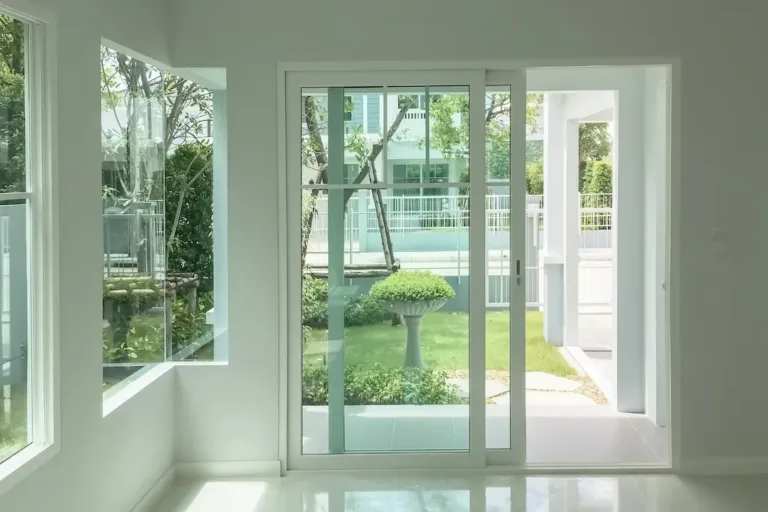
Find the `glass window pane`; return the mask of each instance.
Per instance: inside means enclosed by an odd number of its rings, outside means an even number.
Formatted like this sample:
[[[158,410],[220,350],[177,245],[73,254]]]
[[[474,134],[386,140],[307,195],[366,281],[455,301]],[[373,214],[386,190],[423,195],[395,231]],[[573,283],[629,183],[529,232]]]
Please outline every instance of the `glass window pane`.
[[[419,181],[409,180],[408,183],[434,183],[426,165],[438,164],[442,166],[440,172],[444,182],[468,181],[469,115],[469,87],[425,86],[423,87],[391,87],[387,89],[386,108],[386,126],[392,136],[387,143],[387,165],[389,169],[406,161],[412,166],[419,165]]]
[[[27,357],[28,347],[28,287],[27,206],[25,201],[0,201],[0,405],[0,463],[31,442],[31,431],[28,422],[28,379],[30,362]]]
[[[26,151],[25,96],[25,24],[6,15],[0,15],[0,31],[4,42],[0,47],[3,62],[0,66],[0,192],[21,192],[26,190],[26,170],[25,155]]]
[[[102,106],[102,153],[104,244],[103,356],[104,390],[108,389],[152,363],[163,361],[170,350],[170,324],[172,304],[166,297],[165,178],[164,174],[166,133],[164,129],[163,102],[164,78],[158,70],[142,62],[106,48],[102,48],[103,87]]]
[[[395,194],[393,190],[333,190],[320,192],[315,196],[304,190],[304,210],[315,212],[305,231],[308,236],[302,287],[303,357],[303,421],[304,453],[403,451],[467,451],[469,444],[468,410],[469,354],[469,281],[468,222],[461,198],[447,190],[442,198]],[[417,290],[417,296],[408,295],[408,290]]]
[[[301,99],[301,140],[302,184],[336,184],[369,183],[383,180],[381,161],[382,157],[381,90],[374,88],[314,88],[302,90]],[[353,174],[336,174],[339,169],[356,172]]]

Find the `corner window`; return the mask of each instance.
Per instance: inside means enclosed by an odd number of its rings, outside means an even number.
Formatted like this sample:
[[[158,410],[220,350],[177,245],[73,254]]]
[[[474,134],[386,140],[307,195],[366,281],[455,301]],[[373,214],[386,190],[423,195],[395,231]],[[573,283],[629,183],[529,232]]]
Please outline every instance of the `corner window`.
[[[164,72],[137,59],[103,46],[101,56],[102,121],[102,191],[104,238],[103,333],[103,388],[109,395],[156,363],[175,360],[213,360],[213,354],[213,130],[213,104],[211,91],[190,80]]]

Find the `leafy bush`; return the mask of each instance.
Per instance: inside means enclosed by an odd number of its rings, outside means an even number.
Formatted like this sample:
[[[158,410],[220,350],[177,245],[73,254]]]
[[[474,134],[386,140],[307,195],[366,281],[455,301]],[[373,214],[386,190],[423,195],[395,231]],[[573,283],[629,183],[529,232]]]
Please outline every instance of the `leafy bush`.
[[[525,173],[527,193],[534,195],[542,195],[544,186],[544,177],[543,162],[540,161],[526,164],[526,173]]]
[[[385,310],[380,302],[369,295],[352,298],[346,302],[344,315],[346,327],[357,326],[370,325],[382,322],[391,317],[391,313]]]
[[[399,405],[404,404],[419,405],[434,404],[441,405],[462,403],[454,387],[447,382],[447,373],[437,370],[413,368],[386,368],[376,362],[371,366],[349,365],[345,366],[345,405]],[[328,405],[328,367],[320,364],[314,364],[303,367],[303,405]]]
[[[312,328],[327,328],[328,304],[328,286],[326,282],[309,276],[304,276],[302,283],[302,325]]]
[[[326,329],[328,325],[328,286],[326,281],[305,276],[302,283],[302,326],[314,329]],[[383,307],[379,301],[369,295],[365,295],[347,299],[344,312],[344,323],[346,327],[370,325],[382,322],[391,316]]]
[[[600,161],[594,161],[588,163],[585,170],[583,182],[583,193],[612,193],[612,167],[608,162]]]
[[[414,302],[452,299],[456,293],[443,277],[428,271],[407,271],[401,270],[374,284],[371,289],[370,294],[373,298],[383,302]]]
[[[200,278],[200,292],[206,292],[213,289],[213,189],[212,148],[210,144],[202,142],[180,144],[165,160],[165,221],[168,250],[168,267],[170,272],[187,273],[196,273]]]

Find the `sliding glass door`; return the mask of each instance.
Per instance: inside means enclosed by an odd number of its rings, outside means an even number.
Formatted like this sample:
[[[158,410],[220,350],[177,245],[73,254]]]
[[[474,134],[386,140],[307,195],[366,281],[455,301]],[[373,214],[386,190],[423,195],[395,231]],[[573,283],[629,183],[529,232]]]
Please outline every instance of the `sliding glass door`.
[[[520,72],[497,76],[481,70],[430,72],[290,72],[286,74],[286,216],[287,220],[289,467],[296,469],[360,467],[382,468],[438,466],[447,464],[479,467],[496,460],[506,463],[523,460],[524,432],[524,255],[521,250],[524,230],[524,84]]]

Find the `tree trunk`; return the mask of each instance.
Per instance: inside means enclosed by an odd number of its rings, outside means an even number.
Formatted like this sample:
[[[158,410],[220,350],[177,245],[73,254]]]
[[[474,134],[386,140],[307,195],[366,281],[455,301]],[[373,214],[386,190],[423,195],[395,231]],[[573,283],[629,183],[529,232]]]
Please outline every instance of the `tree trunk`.
[[[327,171],[327,154],[320,134],[317,116],[317,106],[313,97],[307,95],[304,99],[304,122],[307,129],[313,154],[318,165],[317,175],[312,184],[328,184]],[[359,185],[371,174],[372,163],[379,156],[385,144],[391,140],[411,106],[410,104],[406,104],[401,107],[399,112],[383,139],[374,144],[370,152],[365,159],[365,164],[355,179],[352,184]],[[321,189],[311,189],[310,205],[302,213],[302,231],[301,264],[303,269],[306,262],[306,256],[316,210],[316,201]],[[349,200],[355,191],[354,189],[344,190],[344,205],[345,211]],[[382,239],[389,238],[389,232],[387,228],[386,233],[382,232]],[[380,223],[379,230],[383,229]]]

